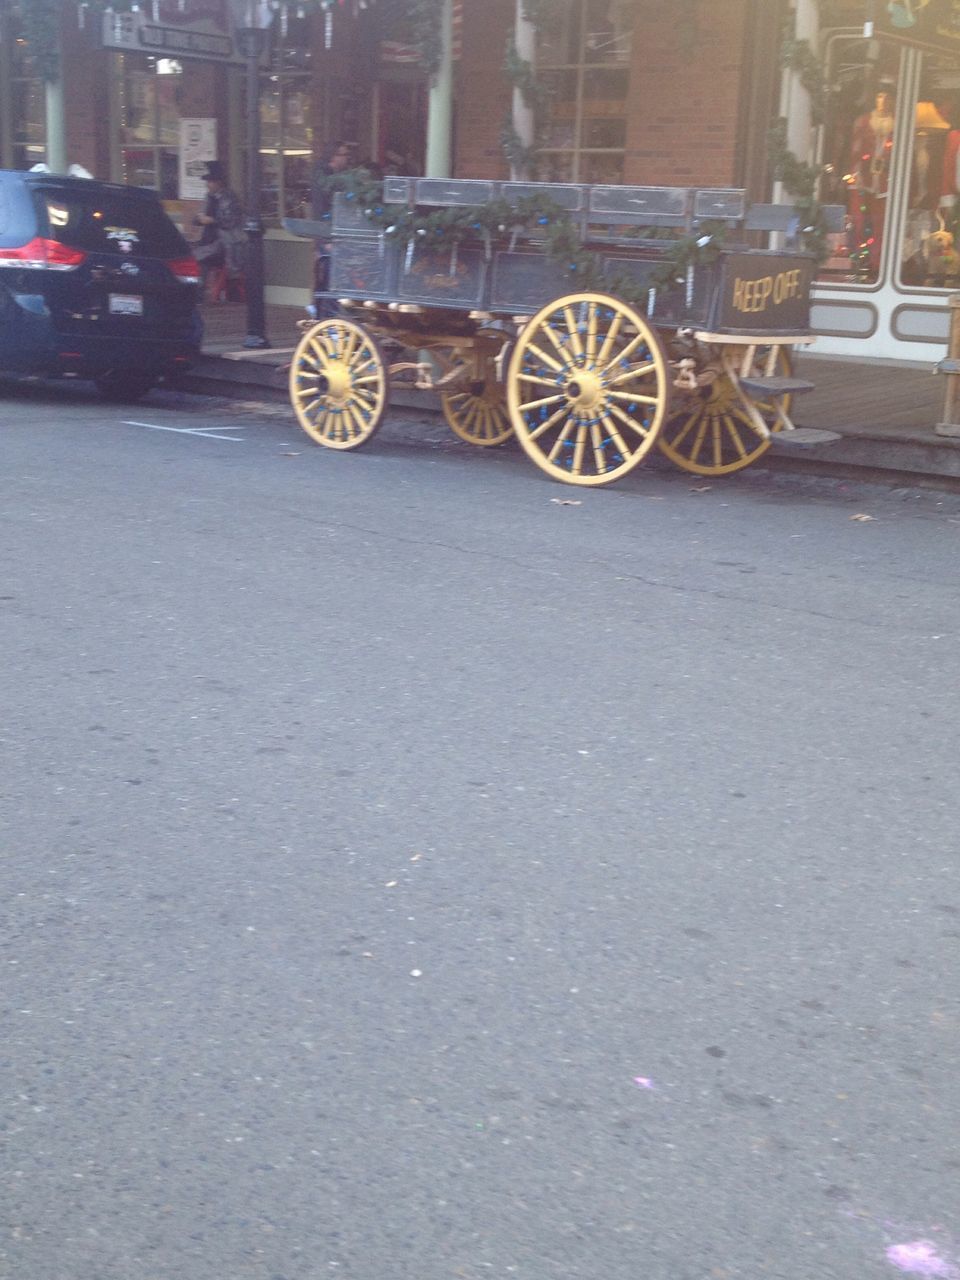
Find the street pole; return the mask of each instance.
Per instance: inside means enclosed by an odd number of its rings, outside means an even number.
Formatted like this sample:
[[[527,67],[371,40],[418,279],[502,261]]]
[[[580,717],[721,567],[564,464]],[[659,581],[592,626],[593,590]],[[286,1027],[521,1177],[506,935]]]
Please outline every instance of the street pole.
[[[452,54],[452,0],[441,0],[441,43],[442,49],[440,65],[429,91],[426,176],[433,178],[450,178],[452,168],[453,63]]]
[[[520,88],[514,88],[512,110],[513,128],[523,147],[529,149],[533,147],[535,140],[535,122],[533,107],[526,102]],[[518,57],[533,65],[536,58],[536,29],[533,23],[526,17],[524,0],[516,0],[515,43]],[[526,166],[519,166],[515,164],[511,168],[511,178],[515,181],[529,181],[531,176]]]
[[[797,71],[788,68],[782,73],[780,115],[787,120],[787,147],[803,162],[809,162],[812,158],[815,141],[812,119],[812,105],[810,95]],[[819,35],[819,11],[816,0],[794,0],[795,39],[807,42],[815,53],[818,49]],[[774,190],[774,203],[789,203],[790,199],[782,183],[776,183]]]
[[[65,118],[62,49],[57,80],[48,80],[45,84],[46,158],[46,164],[53,173],[64,174],[67,168],[65,133]]]
[[[265,41],[265,31],[247,27],[242,31],[247,61],[247,117],[248,187],[244,228],[247,236],[247,257],[245,273],[245,284],[247,315],[247,335],[242,346],[248,349],[264,349],[270,346],[266,333],[265,310],[264,231],[261,213],[262,185],[261,144],[259,99],[260,60]]]

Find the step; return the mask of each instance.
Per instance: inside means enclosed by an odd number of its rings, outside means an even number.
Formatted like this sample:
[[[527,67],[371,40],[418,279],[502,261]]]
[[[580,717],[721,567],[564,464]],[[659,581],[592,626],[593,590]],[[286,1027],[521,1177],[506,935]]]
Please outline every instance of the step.
[[[777,398],[789,395],[798,395],[815,390],[815,384],[803,379],[777,376],[767,377],[750,377],[740,377],[739,381],[742,388],[756,398]]]
[[[797,447],[812,447],[834,443],[844,438],[839,434],[831,431],[812,428],[793,428],[795,429],[772,433],[771,442],[774,446]]]

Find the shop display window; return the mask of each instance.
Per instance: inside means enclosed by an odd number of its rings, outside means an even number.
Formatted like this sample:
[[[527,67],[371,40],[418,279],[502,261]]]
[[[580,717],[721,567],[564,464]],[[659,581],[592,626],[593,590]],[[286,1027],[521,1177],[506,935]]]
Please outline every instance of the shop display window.
[[[16,168],[29,169],[34,165],[45,161],[46,154],[45,137],[45,101],[42,81],[36,76],[18,76],[13,79],[12,94],[14,125],[14,163]]]
[[[907,184],[907,207],[899,256],[901,283],[906,286],[957,289],[960,285],[960,255],[956,247],[960,242],[960,186],[960,64],[932,55],[924,55],[921,69],[919,93],[913,121]]]
[[[310,44],[309,29],[305,21],[291,15],[285,27],[277,24],[271,49],[269,71],[261,79],[260,101],[261,121],[261,168],[263,176],[261,214],[268,221],[279,221],[283,218],[309,216],[311,200],[314,138],[311,113]]]
[[[8,100],[12,117],[13,165],[19,169],[27,169],[46,160],[45,92],[42,80],[35,72],[26,40],[20,35],[19,24],[14,13],[5,15],[6,26],[3,35],[8,41],[10,62],[9,67],[11,80]]]
[[[960,62],[931,53],[914,54],[895,42],[836,37],[827,46],[830,94],[824,132],[821,200],[846,207],[846,231],[831,238],[831,255],[821,271],[821,279],[871,285],[891,276],[906,288],[960,288],[960,151]]]
[[[159,59],[147,55],[121,54],[121,65],[119,114],[120,124],[120,153],[123,181],[131,185],[157,189],[165,200],[178,199],[179,94],[182,72],[182,63],[171,59]]]
[[[623,179],[629,70],[636,7],[632,0],[558,0],[557,10],[538,46],[538,69],[550,94],[540,175],[547,181],[619,182]]]

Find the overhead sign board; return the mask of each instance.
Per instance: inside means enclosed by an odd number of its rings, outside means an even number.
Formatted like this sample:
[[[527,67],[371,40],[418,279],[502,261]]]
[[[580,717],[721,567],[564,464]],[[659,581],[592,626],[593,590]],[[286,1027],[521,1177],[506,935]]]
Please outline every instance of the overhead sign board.
[[[173,0],[159,0],[153,5],[145,5],[137,12],[108,12],[103,16],[102,38],[104,47],[130,52],[139,52],[172,59],[193,58],[216,62],[242,62],[234,41],[225,0]]]

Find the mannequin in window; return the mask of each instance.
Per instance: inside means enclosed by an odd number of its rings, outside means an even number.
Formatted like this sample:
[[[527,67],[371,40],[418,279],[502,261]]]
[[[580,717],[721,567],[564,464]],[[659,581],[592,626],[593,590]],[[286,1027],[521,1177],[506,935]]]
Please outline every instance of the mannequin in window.
[[[945,140],[940,206],[940,211],[944,216],[948,229],[957,237],[960,233],[960,146],[960,105],[955,98],[947,98],[937,102],[938,110],[951,126]]]
[[[877,93],[873,109],[858,118],[854,126],[851,151],[849,210],[852,227],[851,259],[858,274],[871,278],[876,275],[879,267],[893,147],[895,101],[891,87],[884,84]]]
[[[923,100],[917,103],[915,131],[913,165],[911,178],[910,207],[915,210],[933,210],[937,208],[943,195],[945,135],[949,133],[950,126],[932,101]]]

